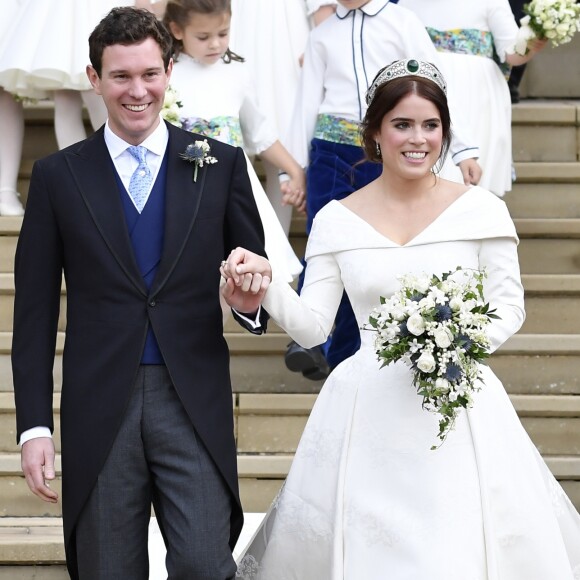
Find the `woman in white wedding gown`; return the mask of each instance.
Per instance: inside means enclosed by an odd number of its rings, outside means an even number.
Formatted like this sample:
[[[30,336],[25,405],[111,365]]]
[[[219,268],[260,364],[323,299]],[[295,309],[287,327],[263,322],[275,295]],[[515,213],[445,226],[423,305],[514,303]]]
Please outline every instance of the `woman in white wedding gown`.
[[[550,472],[524,430],[500,381],[487,366],[482,368],[484,384],[471,409],[462,413],[444,444],[434,452],[429,448],[437,442],[438,417],[422,409],[409,368],[401,361],[381,369],[374,350],[374,332],[361,329],[361,350],[334,370],[323,387],[306,426],[285,486],[239,565],[237,578],[252,580],[572,580],[580,578],[580,517]],[[469,188],[437,178],[431,171],[449,143],[450,127],[443,82],[431,64],[399,60],[381,71],[368,91],[369,108],[364,122],[363,141],[368,158],[383,163],[383,176],[344,200],[329,203],[316,217],[307,248],[308,270],[300,297],[288,285],[274,279],[265,292],[263,307],[292,338],[306,348],[323,342],[330,331],[342,292],[345,287],[362,329],[382,296],[389,296],[399,288],[398,276],[409,272],[439,274],[460,267],[486,269],[485,298],[501,318],[490,324],[491,350],[495,350],[521,327],[524,317],[515,228],[503,201],[480,187]],[[261,274],[269,274],[264,259],[236,249],[221,268],[228,281],[223,295],[229,300],[252,285],[252,291],[268,286]]]

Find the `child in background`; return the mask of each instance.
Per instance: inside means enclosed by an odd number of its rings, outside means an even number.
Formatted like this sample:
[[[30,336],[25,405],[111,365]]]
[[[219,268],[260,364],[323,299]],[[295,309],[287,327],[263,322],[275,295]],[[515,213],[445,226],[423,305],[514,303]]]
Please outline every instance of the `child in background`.
[[[110,9],[119,5],[134,5],[140,8],[151,8],[152,0],[42,0],[21,0],[10,24],[10,31],[6,30],[0,53],[0,86],[14,94],[24,96],[37,96],[41,90],[45,97],[54,91],[54,127],[58,146],[60,150],[87,137],[83,120],[83,103],[87,110],[94,130],[106,121],[106,110],[101,98],[94,93],[86,75],[86,67],[89,62],[88,47],[89,34],[100,20]]]
[[[513,53],[518,27],[510,7],[508,0],[400,0],[399,5],[414,11],[424,24],[439,54],[443,72],[459,106],[453,110],[454,119],[459,126],[468,128],[472,140],[479,144],[481,155],[479,160],[483,173],[480,185],[501,197],[512,188],[512,159],[511,104],[510,92],[503,73],[494,59],[495,53],[501,62],[512,66],[525,64],[547,43],[536,40],[530,42],[525,56]],[[452,179],[454,174],[445,168],[445,177]]]
[[[174,64],[170,86],[175,90],[182,105],[180,111],[182,127],[187,130],[202,134],[232,145],[247,148],[289,175],[290,180],[286,187],[288,192],[284,200],[300,208],[303,204],[305,184],[303,170],[277,139],[271,124],[262,112],[249,66],[228,48],[231,11],[230,0],[169,0],[166,5],[164,21],[175,40]],[[290,281],[301,272],[302,266],[292,249],[273,209],[248,159],[248,171],[264,227],[267,253],[273,263],[274,275]]]
[[[302,166],[307,167],[307,234],[317,212],[331,200],[339,200],[377,178],[383,169],[381,165],[362,161],[365,156],[360,144],[359,127],[366,110],[364,96],[373,78],[380,69],[394,60],[411,58],[439,64],[439,58],[421,21],[411,12],[388,0],[339,0],[336,15],[329,18],[311,32],[304,59],[303,73],[287,140],[288,149]],[[331,369],[356,352],[360,345],[359,328],[348,300],[345,295],[338,311],[332,336],[323,348],[305,349],[292,342],[286,354],[286,364],[291,371],[300,371],[309,379],[322,379],[327,373],[324,356]],[[475,161],[479,152],[475,143],[466,144],[460,138],[463,128],[457,122],[454,126],[455,136],[451,149],[452,161],[461,167],[462,182],[477,184],[481,170]],[[450,97],[451,114],[454,121],[455,104]]]
[[[0,83],[0,117],[1,121],[0,142],[0,216],[16,216],[23,215],[24,211],[17,192],[17,183],[22,151],[24,132],[24,124],[22,106],[22,102],[11,94],[3,89]],[[7,0],[2,5],[3,17],[0,22],[0,54],[6,44],[5,39],[20,8],[20,0]]]
[[[334,13],[336,0],[232,0],[231,47],[245,58],[252,67],[261,106],[267,118],[274,122],[274,131],[283,138],[292,111],[301,71],[300,62],[305,49],[311,25],[315,26]],[[281,205],[282,196],[277,167],[262,159],[266,180],[266,193],[287,236],[290,230],[292,215],[292,205]]]

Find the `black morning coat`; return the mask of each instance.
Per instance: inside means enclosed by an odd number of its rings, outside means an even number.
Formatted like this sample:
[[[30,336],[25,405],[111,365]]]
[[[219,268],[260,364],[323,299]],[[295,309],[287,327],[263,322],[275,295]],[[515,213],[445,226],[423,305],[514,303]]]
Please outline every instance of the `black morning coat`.
[[[106,147],[102,128],[88,139],[37,162],[33,170],[27,206],[16,253],[15,276],[16,295],[12,355],[18,434],[34,426],[53,426],[53,368],[63,270],[66,284],[67,302],[61,409],[63,512],[67,564],[72,578],[77,579],[73,531],[76,521],[102,467],[120,425],[139,366],[147,330],[151,324],[177,392],[195,428],[230,488],[234,504],[230,541],[232,548],[241,530],[243,518],[238,489],[228,348],[224,338],[219,295],[219,263],[238,245],[265,256],[262,225],[252,193],[243,150],[208,139],[216,163],[199,168],[193,181],[194,166],[180,157],[190,143],[204,138],[169,125],[164,248],[156,276],[149,292],[138,269],[126,227],[114,166]],[[263,330],[268,316],[263,312]]]

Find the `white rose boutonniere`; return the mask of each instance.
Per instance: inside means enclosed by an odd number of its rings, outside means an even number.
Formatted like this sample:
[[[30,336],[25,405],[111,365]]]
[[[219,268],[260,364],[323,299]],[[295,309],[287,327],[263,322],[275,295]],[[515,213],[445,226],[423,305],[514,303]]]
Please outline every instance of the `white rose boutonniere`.
[[[202,141],[197,139],[194,143],[187,145],[185,152],[180,154],[180,157],[194,164],[194,168],[193,181],[196,182],[198,169],[206,164],[214,164],[219,161],[214,157],[209,155],[211,149],[206,138]]]

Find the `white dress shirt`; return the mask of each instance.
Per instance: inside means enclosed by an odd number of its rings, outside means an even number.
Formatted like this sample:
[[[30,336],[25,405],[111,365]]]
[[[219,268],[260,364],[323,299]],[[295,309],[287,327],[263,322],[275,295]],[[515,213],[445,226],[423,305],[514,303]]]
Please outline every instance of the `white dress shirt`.
[[[305,55],[302,77],[291,122],[288,128],[287,149],[303,167],[307,166],[310,143],[313,137],[318,115],[325,114],[360,122],[366,113],[365,93],[379,70],[393,61],[408,58],[429,61],[440,67],[439,57],[423,24],[414,13],[386,0],[370,0],[367,4],[355,10],[348,10],[339,4],[335,15],[327,19],[311,32]],[[476,146],[465,144],[458,135],[460,129],[454,128],[455,134],[451,149],[455,164],[468,158],[478,157],[479,153]],[[454,107],[450,101],[451,113]]]
[[[138,166],[138,160],[127,150],[131,145],[111,131],[108,120],[104,130],[104,137],[106,145],[117,172],[123,184],[128,192],[131,177]],[[169,137],[167,127],[164,122],[160,122],[157,127],[140,145],[147,148],[146,161],[153,179],[144,204],[146,204],[160,169],[167,146]]]

